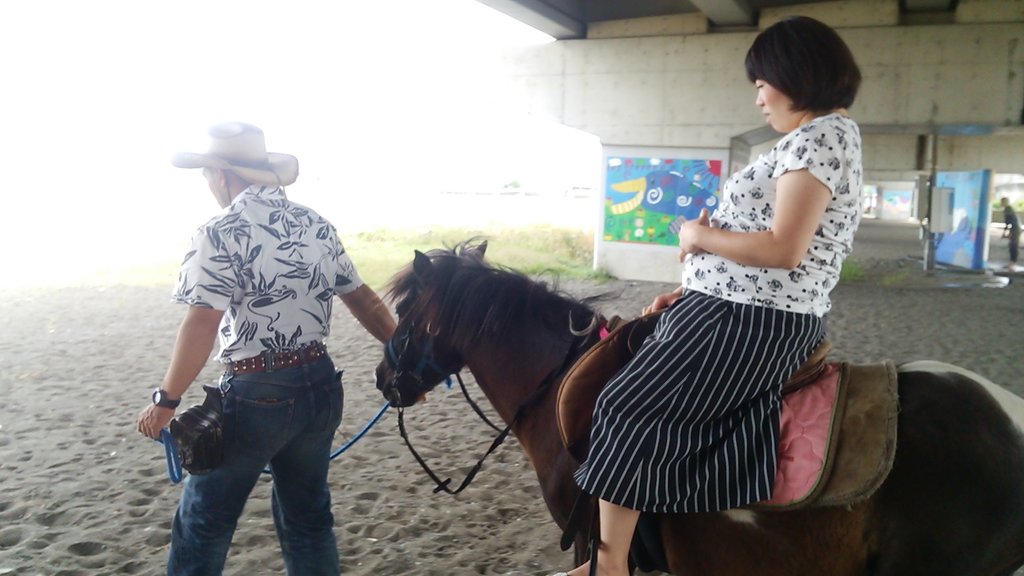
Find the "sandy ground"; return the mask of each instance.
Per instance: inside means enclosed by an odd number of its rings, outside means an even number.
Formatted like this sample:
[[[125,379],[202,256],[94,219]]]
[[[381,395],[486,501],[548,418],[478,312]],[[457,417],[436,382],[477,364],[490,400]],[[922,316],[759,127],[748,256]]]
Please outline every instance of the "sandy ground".
[[[168,303],[169,286],[145,287],[102,287],[0,292],[0,355],[5,365],[0,377],[0,575],[158,574],[163,571],[169,537],[169,524],[181,489],[167,480],[161,447],[135,433],[135,417],[164,372],[182,308]],[[343,571],[354,576],[417,574],[543,575],[569,567],[571,556],[558,550],[558,532],[543,505],[533,473],[513,439],[490,458],[472,486],[457,497],[436,494],[402,443],[391,411],[369,434],[332,464],[330,477]],[[833,359],[854,361],[940,359],[974,370],[1020,394],[1024,387],[1019,368],[1024,339],[1024,283],[1014,282],[1004,288],[985,288],[984,277],[951,273],[923,274],[916,226],[866,221],[858,236],[853,259],[862,265],[864,277],[837,286],[829,325]],[[455,391],[433,393],[430,402],[409,412],[409,427],[419,449],[435,468],[460,480],[493,437]],[[329,346],[338,364],[346,369],[346,407],[337,445],[360,430],[382,405],[370,374],[382,351],[339,306]],[[235,575],[272,574],[284,572],[269,511],[270,482],[266,479],[256,487],[236,534],[225,573]],[[617,281],[607,284],[568,282],[562,287],[579,296],[609,291],[617,295],[600,306],[604,313],[631,316],[670,285]],[[200,379],[212,382],[218,372],[212,362]],[[185,404],[198,402],[202,392],[194,385]],[[1006,243],[994,239],[993,252],[1002,256]]]

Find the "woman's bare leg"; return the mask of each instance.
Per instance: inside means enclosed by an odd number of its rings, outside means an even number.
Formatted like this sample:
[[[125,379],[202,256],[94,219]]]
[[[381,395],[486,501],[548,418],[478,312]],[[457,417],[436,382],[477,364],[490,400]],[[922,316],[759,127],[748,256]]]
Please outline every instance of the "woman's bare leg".
[[[597,576],[628,576],[629,553],[633,535],[639,516],[639,511],[613,504],[604,500],[599,500],[599,518],[601,542],[598,551]],[[589,562],[567,573],[571,576],[589,576]]]

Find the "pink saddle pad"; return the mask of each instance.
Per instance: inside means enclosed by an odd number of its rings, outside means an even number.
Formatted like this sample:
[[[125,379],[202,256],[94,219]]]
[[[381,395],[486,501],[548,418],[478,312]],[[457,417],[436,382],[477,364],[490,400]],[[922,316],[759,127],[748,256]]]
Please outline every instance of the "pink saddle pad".
[[[827,364],[820,377],[810,384],[782,398],[780,437],[778,464],[772,496],[762,504],[777,505],[786,505],[801,501],[810,496],[822,481],[831,438],[833,421],[835,417],[840,370],[835,364]]]

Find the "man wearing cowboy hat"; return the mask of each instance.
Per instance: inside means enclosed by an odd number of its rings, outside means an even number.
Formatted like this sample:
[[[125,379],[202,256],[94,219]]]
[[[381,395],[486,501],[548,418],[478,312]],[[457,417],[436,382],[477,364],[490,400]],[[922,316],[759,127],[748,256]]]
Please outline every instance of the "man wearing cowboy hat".
[[[181,168],[201,168],[214,197],[224,210],[197,231],[180,270],[172,300],[189,305],[179,330],[167,373],[148,406],[139,414],[137,426],[142,434],[156,439],[169,423],[182,396],[205,365],[218,335],[220,343],[219,361],[226,366],[219,383],[223,415],[224,459],[212,472],[187,477],[172,527],[167,574],[221,574],[239,514],[266,465],[273,472],[272,510],[288,573],[302,576],[340,573],[327,478],[329,455],[335,430],[341,422],[342,392],[340,377],[323,343],[330,329],[333,295],[338,295],[361,325],[376,338],[386,342],[396,327],[392,316],[375,292],[362,282],[331,224],[313,210],[290,201],[282,188],[296,181],[299,164],[294,156],[266,152],[263,132],[255,126],[235,122],[216,125],[210,131],[211,143],[207,153],[180,153],[171,162]]]

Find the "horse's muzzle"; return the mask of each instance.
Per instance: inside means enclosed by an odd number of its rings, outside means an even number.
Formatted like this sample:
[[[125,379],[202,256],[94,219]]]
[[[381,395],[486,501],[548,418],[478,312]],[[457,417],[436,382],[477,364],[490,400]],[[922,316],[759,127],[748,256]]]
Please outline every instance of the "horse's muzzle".
[[[420,395],[415,393],[410,392],[403,394],[399,382],[402,377],[402,373],[393,372],[390,368],[382,363],[375,371],[376,386],[390,406],[395,407],[407,407],[411,406],[417,402]]]

